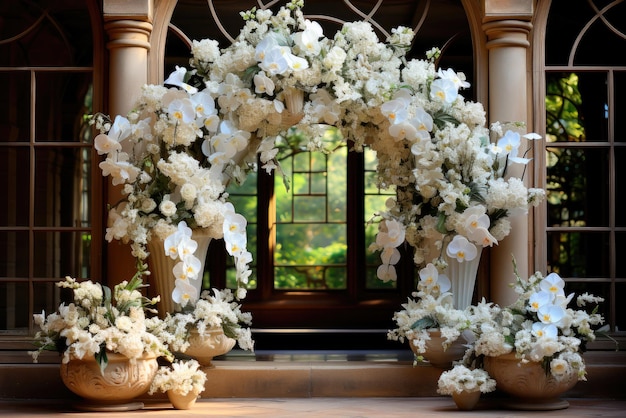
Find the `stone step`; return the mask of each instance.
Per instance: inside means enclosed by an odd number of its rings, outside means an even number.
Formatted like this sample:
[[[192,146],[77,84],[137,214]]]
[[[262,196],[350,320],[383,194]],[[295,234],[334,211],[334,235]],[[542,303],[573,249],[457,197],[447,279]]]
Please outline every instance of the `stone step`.
[[[437,380],[442,370],[423,363],[415,366],[406,358],[405,353],[325,353],[315,352],[301,353],[275,352],[271,353],[241,354],[235,352],[227,356],[214,360],[215,367],[206,370],[208,377],[203,397],[207,398],[358,397],[436,397]],[[58,364],[22,364],[0,364],[0,399],[72,399],[76,398],[63,384],[60,377]],[[566,396],[585,398],[609,398],[620,399],[626,396],[623,390],[626,384],[626,352],[606,353],[589,352],[584,355],[587,362],[588,382],[579,382]],[[152,396],[158,398],[164,396],[160,394]]]

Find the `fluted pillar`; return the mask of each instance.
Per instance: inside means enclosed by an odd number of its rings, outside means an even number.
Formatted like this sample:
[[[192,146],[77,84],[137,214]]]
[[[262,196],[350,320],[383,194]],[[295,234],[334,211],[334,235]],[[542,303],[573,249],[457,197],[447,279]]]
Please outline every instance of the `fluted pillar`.
[[[489,74],[489,97],[488,112],[489,122],[524,122],[529,127],[529,101],[531,86],[529,46],[529,36],[532,26],[529,20],[532,16],[532,0],[522,0],[514,2],[501,0],[485,0],[485,17],[483,23],[483,29],[487,38]],[[492,301],[506,306],[515,300],[516,295],[508,285],[514,280],[511,255],[515,257],[520,275],[523,277],[528,275],[532,252],[532,239],[528,217],[520,216],[511,219],[512,233],[491,250],[491,272],[490,291]],[[509,166],[509,175],[521,176],[523,168],[519,164],[517,168]],[[525,181],[532,177],[527,174]],[[525,149],[523,143],[521,149]]]
[[[109,52],[109,79],[108,112],[112,118],[116,115],[126,115],[131,109],[134,102],[138,97],[142,86],[147,83],[148,67],[148,55],[150,48],[150,37],[152,30],[152,0],[104,0],[103,5],[105,27],[108,37],[107,48]],[[107,283],[111,286],[125,280],[129,280],[135,272],[135,261],[131,254],[130,246],[114,241],[107,246],[106,275]],[[106,202],[110,205],[117,203],[122,196],[119,187],[112,186],[109,180],[106,187]]]

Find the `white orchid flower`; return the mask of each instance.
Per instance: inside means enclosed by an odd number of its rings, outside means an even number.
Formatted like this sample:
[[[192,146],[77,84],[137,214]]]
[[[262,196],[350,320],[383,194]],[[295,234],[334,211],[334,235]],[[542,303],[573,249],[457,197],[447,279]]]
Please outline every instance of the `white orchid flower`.
[[[446,254],[450,257],[456,259],[458,262],[471,261],[476,258],[477,254],[478,254],[476,246],[472,243],[465,237],[461,235],[455,235],[451,242],[448,245],[446,249]]]
[[[537,312],[542,306],[553,303],[554,297],[551,293],[543,291],[539,291],[532,294],[529,298],[528,309],[533,312]]]
[[[176,279],[175,283],[175,287],[172,293],[172,300],[177,303],[183,307],[190,303],[193,304],[197,301],[198,297],[198,292],[196,288],[187,280]]]
[[[560,295],[564,295],[564,289],[565,283],[561,277],[556,273],[551,273],[542,279],[539,285],[540,289],[551,294],[555,297]]]
[[[393,265],[385,264],[381,264],[377,269],[377,277],[384,282],[395,281],[397,280],[397,275],[395,267]]]
[[[430,96],[433,100],[442,102],[446,104],[451,104],[457,99],[458,95],[458,89],[456,85],[453,81],[446,79],[437,79],[431,83]]]
[[[183,67],[176,66],[176,68],[164,82],[165,85],[173,85],[179,87],[184,90],[190,94],[195,94],[198,90],[190,85],[184,82],[184,78],[186,74],[187,69]]]
[[[174,99],[169,105],[167,109],[168,113],[173,120],[185,123],[190,123],[195,120],[196,112],[194,105],[190,99]]]

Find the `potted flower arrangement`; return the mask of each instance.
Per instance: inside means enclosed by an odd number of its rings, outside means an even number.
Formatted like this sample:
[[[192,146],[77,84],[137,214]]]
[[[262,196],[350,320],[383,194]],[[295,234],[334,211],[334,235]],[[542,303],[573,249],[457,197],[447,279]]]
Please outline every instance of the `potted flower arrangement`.
[[[203,367],[212,367],[211,359],[216,356],[224,354],[232,349],[236,342],[243,350],[253,350],[254,344],[249,326],[251,322],[251,313],[241,311],[241,305],[235,300],[233,292],[229,289],[220,290],[212,288],[212,291],[203,291],[199,299],[188,303],[183,302],[181,312],[168,313],[158,328],[152,330],[173,351],[183,353],[197,359]]]
[[[437,268],[430,262],[426,267],[420,270],[417,291],[413,292],[407,303],[401,305],[404,309],[395,313],[393,318],[398,328],[388,331],[388,338],[402,342],[407,339],[416,357],[416,361],[421,361],[425,358],[434,366],[448,368],[454,360],[458,360],[462,358],[466,349],[465,342],[464,331],[470,329],[470,320],[464,311],[453,308],[453,304],[449,278],[443,274],[439,274]]]
[[[204,390],[207,377],[205,373],[200,369],[200,365],[197,361],[193,360],[176,360],[169,366],[162,366],[158,369],[149,389],[148,394],[153,394],[159,391],[166,393],[174,408],[179,409],[190,409],[193,405],[199,396]]]
[[[518,398],[525,398],[525,402],[514,404],[521,408],[543,404],[546,409],[568,407],[566,402],[556,400],[560,394],[571,388],[580,380],[586,380],[585,364],[582,355],[586,348],[586,343],[595,340],[594,327],[603,323],[603,316],[597,312],[598,305],[603,299],[587,293],[578,296],[576,300],[577,310],[568,306],[574,297],[573,293],[566,296],[564,292],[564,281],[554,272],[544,277],[540,272],[536,272],[527,279],[522,279],[515,270],[516,281],[514,287],[519,296],[515,303],[505,308],[484,301],[468,308],[468,314],[476,337],[465,357],[465,364],[483,367],[496,380],[498,388]],[[584,308],[588,303],[596,306],[588,313]]]
[[[89,281],[79,282],[69,277],[57,283],[58,287],[72,289],[74,302],[60,305],[57,312],[47,315],[43,312],[34,316],[35,322],[41,329],[35,336],[34,341],[39,348],[31,353],[35,363],[43,350],[52,350],[62,352],[61,377],[68,388],[85,399],[96,401],[104,400],[124,403],[146,392],[157,369],[157,358],[162,356],[171,360],[172,356],[165,344],[150,331],[159,318],[146,318],[145,310],[156,303],[158,299],[147,300],[139,290],[143,286],[141,278],[141,270],[129,281],[125,281],[115,286],[113,293],[108,287]]]
[[[488,373],[480,368],[476,369],[471,369],[462,364],[457,364],[450,370],[446,371],[441,374],[438,380],[438,393],[452,396],[458,408],[462,410],[470,410],[474,408],[480,397],[481,393],[486,393],[494,391],[496,387],[496,381],[490,377]]]

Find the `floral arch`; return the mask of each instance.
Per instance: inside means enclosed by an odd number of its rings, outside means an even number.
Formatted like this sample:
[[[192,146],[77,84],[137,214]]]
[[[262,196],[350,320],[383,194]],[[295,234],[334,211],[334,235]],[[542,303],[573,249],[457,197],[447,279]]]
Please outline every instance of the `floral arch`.
[[[326,38],[320,25],[302,14],[303,1],[291,1],[275,12],[261,6],[240,14],[246,24],[232,44],[221,50],[216,40],[193,41],[190,69],[179,67],[160,85],[147,85],[128,118],[119,117],[112,123],[104,119],[95,119],[103,133],[95,141],[98,152],[108,157],[100,164],[104,175],[111,175],[114,184],[124,186],[125,204],[112,209],[107,239],[130,241],[134,256],[141,260],[147,258],[146,243],[154,234],[162,239],[178,234],[176,226],[183,220],[192,227],[208,228],[214,238],[224,237],[229,254],[235,257],[240,298],[244,298],[251,256],[245,247],[245,220],[228,201],[224,186],[230,181],[243,181],[249,170],[281,171],[275,157],[281,142],[307,138],[299,145],[307,149],[325,151],[324,134],[330,128],[336,129],[356,152],[370,146],[378,155],[378,187],[396,187],[398,197],[379,211],[380,231],[371,249],[382,253],[378,277],[385,281],[396,279],[395,266],[400,258],[397,247],[406,242],[414,249],[414,263],[421,268],[432,262],[442,271],[447,265],[443,253],[462,262],[476,257],[481,247],[493,245],[510,233],[509,216],[527,211],[529,206],[541,200],[543,191],[526,188],[520,178],[505,176],[508,165],[526,163],[518,126],[492,125],[490,133],[482,104],[466,101],[458,91],[469,86],[462,73],[436,67],[440,51],[434,47],[424,60],[406,58],[416,31],[406,27],[393,28],[384,43],[380,41],[370,21],[345,22],[332,38]],[[182,260],[183,268],[197,275],[197,267]]]

